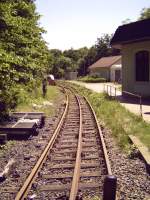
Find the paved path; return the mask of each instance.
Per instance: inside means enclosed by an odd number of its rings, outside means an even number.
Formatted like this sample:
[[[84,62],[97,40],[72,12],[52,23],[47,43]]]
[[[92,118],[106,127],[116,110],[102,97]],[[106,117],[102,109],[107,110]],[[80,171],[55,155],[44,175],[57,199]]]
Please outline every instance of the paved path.
[[[70,81],[74,83],[85,87],[99,93],[104,91],[104,84],[102,83],[87,83],[76,81]]]
[[[122,92],[117,89],[115,90],[112,86],[111,91],[109,86],[108,88],[105,83],[105,91],[107,91],[110,95],[110,91],[111,93],[112,96],[115,96],[115,91],[116,93],[117,99],[120,101],[121,105],[122,105],[126,108],[131,112],[135,114],[140,116],[141,112],[139,104],[139,100],[138,99],[128,98],[122,98]],[[85,87],[99,93],[104,92],[104,83],[85,83],[77,81],[70,81],[72,82]],[[142,102],[142,115],[144,120],[150,123],[150,102],[144,102],[146,101]],[[118,87],[119,89],[119,84],[118,86],[112,83],[107,83],[107,85],[115,86],[116,88]]]

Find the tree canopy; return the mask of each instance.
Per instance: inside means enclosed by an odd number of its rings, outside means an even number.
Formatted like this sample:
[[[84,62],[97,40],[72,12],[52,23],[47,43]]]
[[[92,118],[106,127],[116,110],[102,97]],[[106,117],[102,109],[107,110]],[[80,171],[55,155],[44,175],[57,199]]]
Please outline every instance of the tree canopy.
[[[90,48],[85,47],[78,49],[74,49],[72,48],[68,50],[63,51],[63,52],[57,49],[53,49],[49,51],[49,53],[51,58],[49,64],[49,73],[53,73],[54,74],[56,78],[60,78],[64,77],[64,74],[69,71],[78,71],[78,75],[81,76],[86,75],[88,72],[88,67],[96,61],[102,57],[107,56],[113,55],[117,55],[121,52],[118,50],[114,49],[109,46],[112,35],[105,34],[98,38],[95,44]]]
[[[40,16],[36,11],[34,1],[30,0],[21,0],[23,1],[15,0],[8,0],[6,1],[1,1],[0,4],[0,77],[1,75],[0,84],[0,115],[3,115],[9,111],[9,109],[15,106],[19,100],[19,95],[22,89],[26,89],[31,90],[41,76],[46,70],[46,66],[48,65],[48,59],[47,61],[48,53],[47,47],[42,37],[42,33],[45,31],[38,25],[38,21]]]
[[[110,56],[119,55],[120,51],[110,47],[110,41],[113,35],[105,34],[98,38],[95,43],[89,48],[85,47],[78,49],[74,49],[72,48],[68,50],[62,51],[58,49],[54,49],[48,50],[46,42],[43,40],[42,35],[46,31],[40,27],[38,22],[41,16],[36,12],[36,8],[34,0],[1,0],[0,3],[0,78],[0,119],[8,113],[10,109],[14,108],[21,100],[21,96],[24,91],[30,91],[34,89],[40,81],[45,73],[53,73],[56,78],[62,78],[66,72],[73,71],[78,71],[78,75],[81,76],[88,74],[88,67],[102,57],[106,56]],[[139,20],[150,18],[150,8],[144,8],[140,14]],[[129,19],[123,22],[124,23],[129,22]]]
[[[140,15],[139,20],[141,20],[150,18],[150,8],[143,8]]]

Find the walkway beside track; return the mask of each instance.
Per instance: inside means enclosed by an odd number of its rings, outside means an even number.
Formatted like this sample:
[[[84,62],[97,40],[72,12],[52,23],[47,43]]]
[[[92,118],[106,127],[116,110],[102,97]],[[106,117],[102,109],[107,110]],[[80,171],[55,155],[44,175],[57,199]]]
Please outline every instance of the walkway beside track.
[[[122,98],[122,93],[123,92],[119,91],[119,84],[118,86],[118,90],[116,90],[116,94],[117,98],[119,101],[121,105],[122,105],[131,112],[135,114],[140,116],[140,110],[139,101],[134,100],[134,102],[132,98],[127,98],[129,99]],[[85,87],[95,92],[101,93],[104,92],[104,83],[87,83],[76,81],[71,81],[71,82]],[[142,103],[142,114],[143,118],[146,122],[150,123],[150,102],[144,101]],[[117,87],[115,84],[111,83],[107,83],[107,84]],[[115,93],[115,91],[111,91],[113,92],[111,93]],[[112,89],[113,90],[113,86]]]

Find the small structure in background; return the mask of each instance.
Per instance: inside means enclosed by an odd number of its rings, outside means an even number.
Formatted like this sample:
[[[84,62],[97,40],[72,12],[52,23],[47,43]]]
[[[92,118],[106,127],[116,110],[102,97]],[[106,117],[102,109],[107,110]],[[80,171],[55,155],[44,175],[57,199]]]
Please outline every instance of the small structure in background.
[[[74,71],[76,72],[71,71],[73,72],[66,72],[65,75],[65,79],[68,80],[73,80],[77,79],[77,76],[78,72]]]
[[[47,76],[47,78],[49,85],[56,85],[54,75],[50,74]]]
[[[121,82],[122,72],[121,56],[112,56],[108,57],[103,57],[96,62],[90,66],[89,67],[90,75],[97,75],[102,78],[104,78],[108,81],[117,82]]]
[[[122,55],[122,90],[127,92],[141,95],[144,97],[150,97],[150,27],[150,19],[147,19],[143,20],[131,23],[125,25],[119,26],[114,35],[111,41],[111,46],[118,49],[121,49]]]

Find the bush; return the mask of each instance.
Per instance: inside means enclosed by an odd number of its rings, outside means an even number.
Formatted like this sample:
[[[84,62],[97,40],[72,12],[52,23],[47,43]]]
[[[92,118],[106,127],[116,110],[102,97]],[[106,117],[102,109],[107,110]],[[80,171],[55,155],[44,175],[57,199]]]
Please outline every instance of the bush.
[[[81,79],[81,77],[77,80],[89,83],[99,83],[106,82],[106,79],[104,78],[99,77],[96,75],[88,76],[90,75],[83,77]]]

